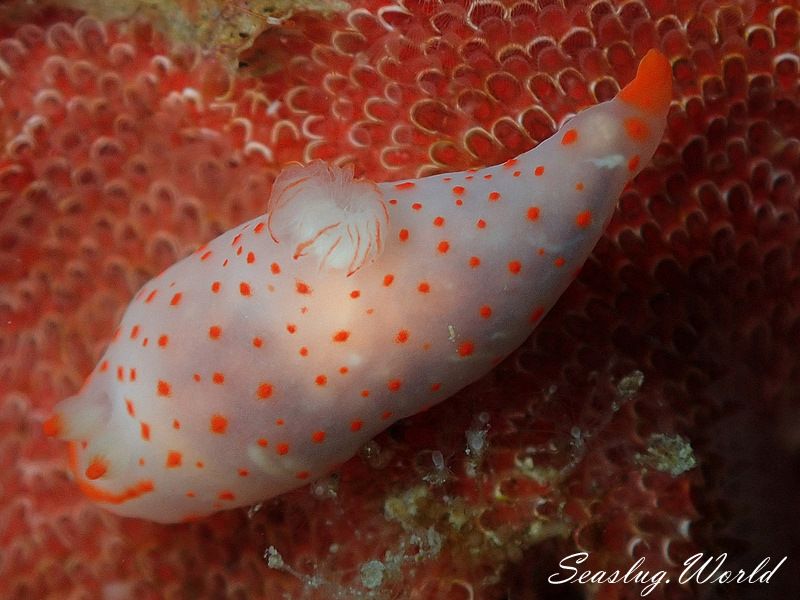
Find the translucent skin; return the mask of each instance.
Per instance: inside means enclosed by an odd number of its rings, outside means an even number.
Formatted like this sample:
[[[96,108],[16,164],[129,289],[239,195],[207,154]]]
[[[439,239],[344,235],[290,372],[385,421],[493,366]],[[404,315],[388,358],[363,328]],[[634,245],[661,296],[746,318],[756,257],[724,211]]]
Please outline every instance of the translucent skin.
[[[653,50],[643,59],[637,78],[613,100],[585,110],[538,147],[502,164],[484,169],[375,185],[351,180],[347,174],[318,162],[288,169],[276,182],[269,212],[228,231],[146,284],[128,307],[114,340],[80,393],[58,405],[44,432],[71,440],[72,467],[83,492],[115,513],[163,522],[190,520],[226,508],[251,504],[282,493],[330,471],[386,426],[443,400],[480,377],[522,343],[572,279],[600,237],[624,185],[649,161],[662,135],[671,94],[669,63]]]

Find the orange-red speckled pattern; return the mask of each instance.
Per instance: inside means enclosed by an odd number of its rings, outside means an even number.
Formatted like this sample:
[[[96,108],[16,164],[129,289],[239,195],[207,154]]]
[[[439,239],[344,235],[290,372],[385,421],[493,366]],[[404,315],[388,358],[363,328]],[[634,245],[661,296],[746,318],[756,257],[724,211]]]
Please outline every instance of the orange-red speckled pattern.
[[[55,407],[42,429],[71,441],[74,475],[88,495],[114,513],[168,523],[263,501],[327,474],[392,422],[439,403],[490,370],[527,338],[538,321],[528,318],[532,311],[545,313],[571,281],[571,273],[582,265],[613,213],[618,196],[631,176],[628,156],[652,156],[662,136],[671,98],[642,106],[636,95],[643,81],[669,90],[672,74],[665,57],[653,49],[643,59],[636,79],[614,100],[594,106],[570,120],[566,130],[502,165],[396,183],[353,182],[350,172],[315,160],[310,165],[289,167],[276,178],[265,214],[229,230],[144,285],[127,308],[114,339],[80,391]],[[641,139],[632,139],[624,122],[642,120],[650,134]],[[535,222],[523,218],[533,197],[541,211]],[[408,244],[385,236],[395,227],[410,233]],[[451,202],[452,182],[462,183],[461,206]],[[393,342],[397,330],[405,331],[403,346]],[[383,286],[386,271],[392,272],[393,286]],[[472,254],[480,259],[480,269],[468,263]],[[276,274],[261,264],[283,265]],[[544,165],[548,175],[536,177],[536,170]]]

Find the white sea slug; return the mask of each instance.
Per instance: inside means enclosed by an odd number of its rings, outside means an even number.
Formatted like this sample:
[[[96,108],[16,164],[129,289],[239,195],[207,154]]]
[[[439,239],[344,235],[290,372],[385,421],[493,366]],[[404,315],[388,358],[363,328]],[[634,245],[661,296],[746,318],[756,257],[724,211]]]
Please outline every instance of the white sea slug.
[[[167,523],[197,518],[222,509],[252,504],[282,493],[322,475],[352,456],[362,444],[396,420],[439,402],[480,377],[521,344],[567,286],[600,237],[624,185],[649,161],[663,133],[671,94],[671,68],[665,57],[653,50],[642,61],[636,79],[611,100],[582,112],[541,145],[503,164],[484,169],[381,184],[353,180],[350,172],[319,162],[288,168],[277,178],[265,214],[228,231],[146,284],[127,308],[116,337],[78,394],[60,403],[44,426],[45,432],[71,441],[71,463],[77,483],[88,496],[115,513]]]

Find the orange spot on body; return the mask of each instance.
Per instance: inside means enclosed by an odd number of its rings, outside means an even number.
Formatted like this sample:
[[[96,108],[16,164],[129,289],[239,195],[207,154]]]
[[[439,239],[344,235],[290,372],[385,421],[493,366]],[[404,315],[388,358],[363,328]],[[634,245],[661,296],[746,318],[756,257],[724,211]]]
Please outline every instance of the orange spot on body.
[[[210,420],[210,431],[216,434],[225,434],[228,426],[228,419],[220,414],[213,414]]]
[[[140,437],[145,441],[150,441],[150,425],[144,422],[140,422]]]
[[[339,330],[333,337],[333,341],[336,342],[345,342],[349,338],[350,334],[349,332],[344,330]]]
[[[649,128],[645,122],[636,117],[629,117],[624,120],[624,127],[628,136],[633,140],[639,142],[644,141],[650,136]]]
[[[532,206],[528,208],[526,215],[528,220],[533,221],[538,221],[540,214],[540,207]]]
[[[316,431],[312,434],[311,438],[314,443],[321,443],[325,440],[326,434],[325,432],[320,430],[321,431]]]
[[[535,308],[531,314],[530,318],[530,322],[533,324],[539,321],[544,314],[545,308],[540,306]]]
[[[233,492],[229,491],[223,491],[218,495],[218,499],[227,501],[231,501],[235,500],[235,495]]]
[[[412,210],[418,211],[422,209],[422,204],[418,202],[416,202],[411,205]]]
[[[288,454],[289,450],[289,445],[288,443],[282,442],[283,443],[278,443],[276,446],[276,450],[278,454],[283,456],[284,455]]]
[[[325,386],[327,383],[327,378],[328,377],[323,374],[319,374],[321,375],[316,376],[315,381],[316,385],[321,386]]]
[[[125,401],[127,413],[132,417],[135,417],[135,408],[134,404],[131,400],[126,398]]]
[[[538,165],[534,170],[534,174],[536,177],[540,177],[544,174],[545,170],[545,167],[541,165]]]
[[[575,189],[578,191],[582,191],[585,187],[583,182],[579,182],[575,184]]]
[[[431,385],[430,390],[432,392],[438,392],[441,388],[442,384],[438,382]]]
[[[172,425],[173,429],[178,430],[180,430],[181,426],[180,422],[176,419],[173,419]]]
[[[395,342],[398,343],[404,343],[408,341],[409,337],[409,333],[407,330],[403,329],[399,330],[395,337]]]
[[[559,268],[563,267],[566,262],[566,261],[563,257],[559,257],[554,260],[554,266],[558,267]]]
[[[491,317],[492,311],[491,307],[488,305],[484,305],[479,308],[479,313],[482,318],[487,319]]]
[[[166,335],[161,335],[158,340],[158,345],[163,348],[167,346],[169,342],[169,337]]]
[[[268,445],[268,440],[264,438],[260,438],[257,440],[257,444],[261,447],[267,447]]]
[[[252,340],[252,345],[257,348],[261,348],[263,346],[263,342],[262,338],[258,337],[254,337]]]
[[[411,189],[415,187],[415,183],[411,182],[402,182],[404,183],[395,184],[395,189],[400,190],[404,190]]]
[[[224,383],[225,379],[224,374],[223,374],[219,372],[214,372],[212,378],[213,383],[220,385]]]
[[[239,468],[237,472],[240,477],[246,477],[249,475],[249,471],[247,469],[243,468]]]
[[[214,325],[209,328],[209,336],[210,338],[215,340],[219,339],[222,333],[222,331],[221,327],[217,325]]]
[[[562,145],[569,145],[575,143],[578,139],[578,133],[576,129],[572,128],[565,132],[563,136],[561,141]]]
[[[458,354],[462,357],[466,357],[472,355],[474,351],[474,343],[471,341],[465,341],[458,345]]]
[[[451,189],[455,195],[463,195],[466,189],[462,186],[455,186]]]
[[[479,229],[484,229],[486,226],[486,221],[483,219],[478,219],[476,223],[476,227]]]
[[[488,198],[489,201],[494,202],[498,201],[502,198],[500,193],[496,191],[493,191],[489,193]]]
[[[279,264],[275,262],[273,262],[270,267],[272,274],[279,274],[281,271]]]
[[[292,334],[296,333],[297,330],[297,326],[294,324],[288,324],[286,327],[288,333]]]
[[[311,287],[306,284],[306,283],[300,281],[296,281],[296,291],[301,294],[310,294],[311,292]]]
[[[442,216],[437,216],[433,221],[433,225],[436,227],[441,227],[445,224],[445,220]]]
[[[588,209],[577,214],[575,222],[577,226],[582,229],[586,229],[591,223],[591,213]]]
[[[637,167],[638,169],[640,163],[640,159],[639,155],[635,155],[629,160],[628,165],[628,170],[632,172],[637,170]]]
[[[398,379],[393,379],[388,382],[388,389],[393,392],[396,392],[400,390],[402,385],[402,381]]]
[[[154,298],[156,297],[158,290],[152,290],[148,295],[146,299],[145,298],[145,303],[151,303]]]
[[[445,254],[449,251],[450,246],[449,242],[445,240],[442,240],[437,246],[438,253]]]
[[[309,352],[307,347],[304,346],[300,348],[299,353],[300,355],[304,357],[308,356],[308,354]]]
[[[472,256],[469,260],[469,265],[471,268],[475,268],[479,266],[481,263],[480,259],[476,256]]]
[[[503,163],[503,167],[509,169],[514,166],[519,162],[516,158],[512,158]]]
[[[246,262],[249,264],[253,264],[255,261],[255,255],[251,250],[247,255]]]
[[[182,293],[175,293],[171,300],[170,303],[171,306],[175,306],[179,305],[182,299]]]
[[[364,421],[356,419],[358,420],[353,420],[350,424],[350,430],[353,432],[357,432],[361,430],[363,426],[363,422]]]
[[[204,261],[211,257],[213,253],[211,252],[213,251],[206,251],[201,257],[201,261]]]
[[[138,335],[140,329],[139,325],[134,325],[131,330],[130,335],[130,339],[135,339]]]
[[[157,392],[158,396],[167,397],[171,396],[171,385],[167,382],[163,380],[159,380],[157,383]]]
[[[516,260],[513,260],[508,263],[508,271],[515,275],[520,273],[522,266],[520,261]]]
[[[386,274],[388,275],[385,275],[383,281],[383,285],[386,287],[390,286],[394,280],[394,275],[390,274]]]
[[[251,289],[249,284],[245,282],[241,282],[239,287],[240,295],[245,296],[250,296],[251,294]]]
[[[182,466],[182,454],[177,451],[172,450],[168,452],[165,464],[167,468],[174,468]]]
[[[360,291],[358,290],[354,290],[350,292],[350,297],[354,299],[356,299],[360,297]]]
[[[106,461],[99,457],[94,457],[85,471],[85,475],[88,479],[93,480],[99,479],[101,477],[106,474],[108,467]]]
[[[399,232],[398,236],[400,240],[400,241],[404,242],[408,240],[409,238],[409,231],[404,228],[399,231]]]
[[[258,385],[257,391],[257,397],[260,399],[267,399],[271,397],[273,393],[273,387],[269,382],[263,382]]]
[[[423,281],[418,286],[418,291],[422,293],[429,293],[430,291],[430,286],[427,282]]]
[[[254,228],[254,233],[258,234],[262,232],[265,226],[265,222],[259,222]]]
[[[212,293],[219,293],[221,287],[221,283],[218,281],[214,281],[211,286],[211,289]]]
[[[302,480],[308,479],[310,477],[310,473],[311,472],[303,470],[305,471],[300,471],[296,473],[296,478]]]
[[[381,415],[381,420],[387,420],[391,417],[393,413],[390,411],[384,411]]]

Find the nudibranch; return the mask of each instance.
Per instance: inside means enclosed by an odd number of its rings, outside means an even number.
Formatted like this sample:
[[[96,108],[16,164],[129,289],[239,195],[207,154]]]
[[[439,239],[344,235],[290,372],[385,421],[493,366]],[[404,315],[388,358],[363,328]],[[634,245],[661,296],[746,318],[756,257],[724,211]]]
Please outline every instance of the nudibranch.
[[[358,448],[391,423],[441,401],[483,375],[524,341],[576,274],[604,230],[624,185],[649,161],[662,137],[672,93],[670,64],[662,54],[652,50],[643,58],[635,79],[612,100],[583,111],[537,147],[498,166],[382,184],[353,179],[352,171],[318,162],[286,168],[275,181],[265,214],[226,232],[144,285],[126,310],[117,334],[78,394],[61,402],[44,425],[45,433],[70,441],[70,463],[77,482],[87,496],[117,514],[167,523],[198,518],[222,509],[258,503],[321,476],[354,455]]]

